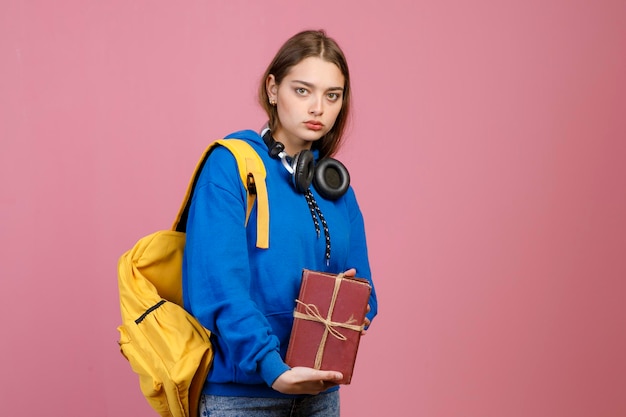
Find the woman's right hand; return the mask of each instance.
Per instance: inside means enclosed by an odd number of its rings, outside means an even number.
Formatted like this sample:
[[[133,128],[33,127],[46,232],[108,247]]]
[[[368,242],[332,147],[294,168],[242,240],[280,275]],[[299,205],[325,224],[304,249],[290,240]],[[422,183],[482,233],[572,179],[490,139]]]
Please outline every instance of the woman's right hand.
[[[294,367],[279,376],[272,385],[273,389],[284,394],[309,394],[314,395],[326,390],[331,387],[336,386],[343,376],[340,372],[334,371],[324,371],[306,367]]]

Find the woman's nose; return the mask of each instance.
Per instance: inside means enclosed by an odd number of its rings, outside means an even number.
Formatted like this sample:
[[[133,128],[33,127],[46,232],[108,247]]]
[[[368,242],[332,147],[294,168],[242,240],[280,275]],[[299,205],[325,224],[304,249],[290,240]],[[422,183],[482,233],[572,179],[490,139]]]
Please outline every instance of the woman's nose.
[[[316,116],[321,116],[323,113],[323,102],[322,98],[314,98],[314,99],[309,110],[309,113]]]

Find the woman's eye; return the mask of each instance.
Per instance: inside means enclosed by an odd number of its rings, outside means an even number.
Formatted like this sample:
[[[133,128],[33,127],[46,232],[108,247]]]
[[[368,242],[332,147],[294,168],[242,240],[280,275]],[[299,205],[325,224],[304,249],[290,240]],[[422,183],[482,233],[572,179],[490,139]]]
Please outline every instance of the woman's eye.
[[[296,88],[295,90],[297,94],[301,95],[305,95],[307,92],[308,91],[304,88],[303,88],[299,87],[301,88]]]
[[[333,101],[337,101],[340,97],[341,96],[337,93],[329,93],[328,96],[329,100]]]

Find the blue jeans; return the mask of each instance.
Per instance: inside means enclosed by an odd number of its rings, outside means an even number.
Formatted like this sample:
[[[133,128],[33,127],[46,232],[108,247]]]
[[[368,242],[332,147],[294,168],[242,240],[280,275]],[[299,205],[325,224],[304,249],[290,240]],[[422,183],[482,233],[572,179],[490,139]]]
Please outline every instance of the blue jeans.
[[[309,397],[293,399],[271,398],[225,397],[224,396],[202,395],[199,408],[199,417],[339,417],[340,413],[339,406],[339,391],[328,392]]]

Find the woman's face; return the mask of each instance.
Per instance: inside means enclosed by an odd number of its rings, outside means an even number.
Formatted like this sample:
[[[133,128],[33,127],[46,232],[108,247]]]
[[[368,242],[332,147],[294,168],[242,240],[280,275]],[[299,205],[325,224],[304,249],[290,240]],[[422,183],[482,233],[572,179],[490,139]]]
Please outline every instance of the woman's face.
[[[309,57],[292,67],[280,84],[276,84],[274,76],[270,75],[266,81],[267,92],[270,99],[276,102],[278,118],[277,128],[273,132],[274,138],[285,145],[285,149],[288,154],[293,155],[303,149],[309,149],[312,143],[325,135],[333,126],[342,106],[345,79],[339,68],[334,64],[317,57]]]

